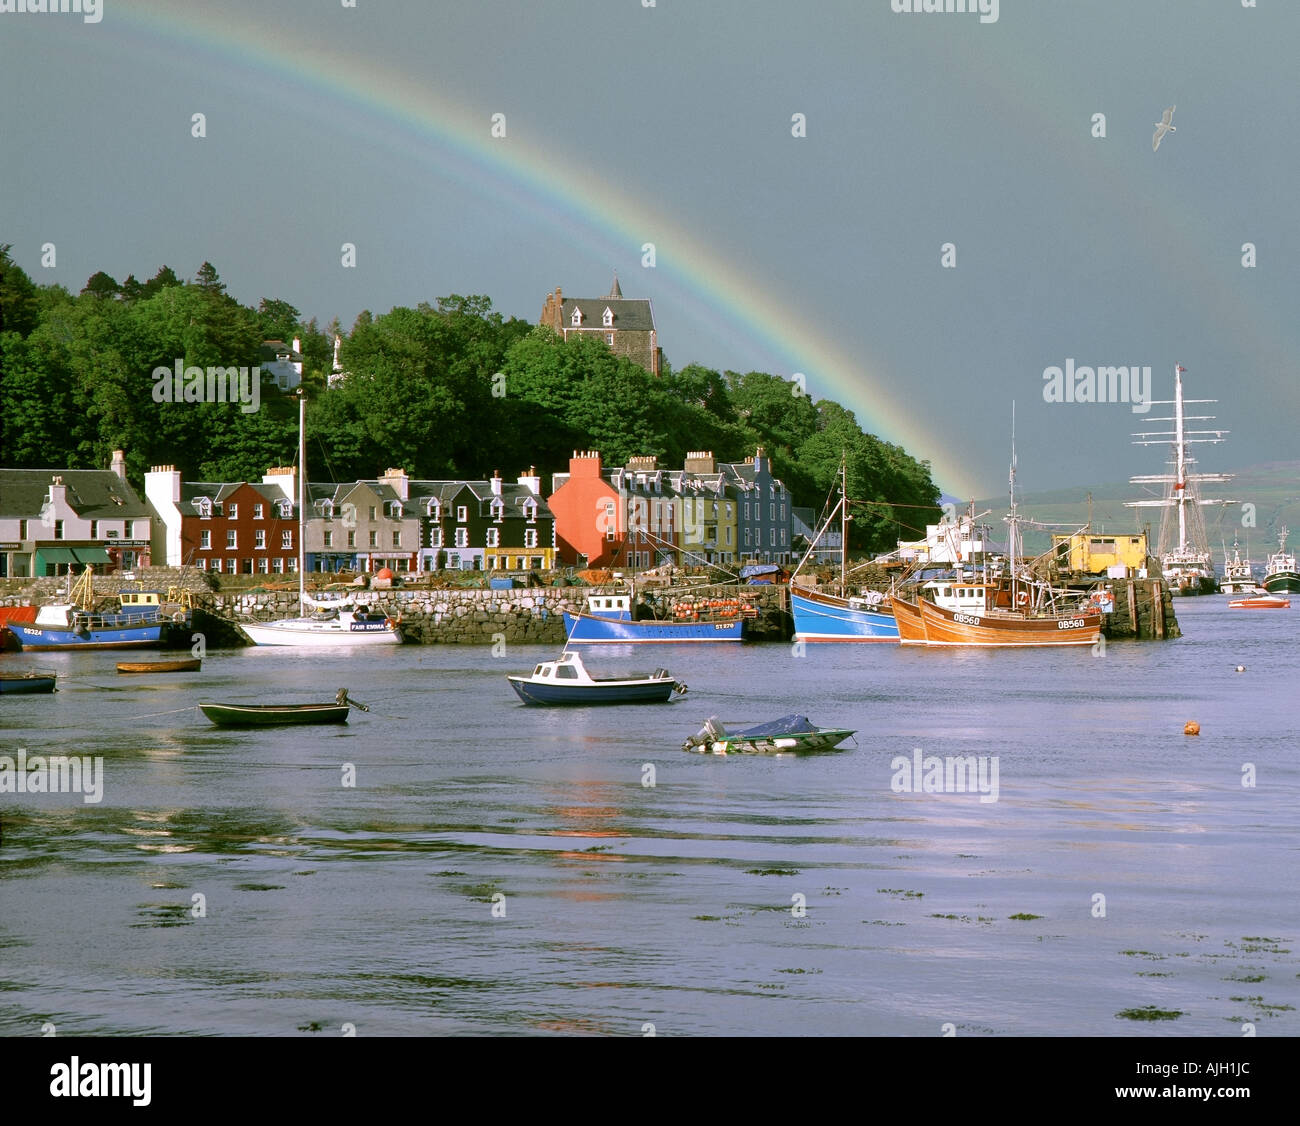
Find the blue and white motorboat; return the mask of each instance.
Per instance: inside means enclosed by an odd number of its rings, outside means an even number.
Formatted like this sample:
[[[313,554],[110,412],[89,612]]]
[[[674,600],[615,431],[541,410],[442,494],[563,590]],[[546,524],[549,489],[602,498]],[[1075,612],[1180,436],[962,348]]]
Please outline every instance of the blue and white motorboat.
[[[531,676],[508,676],[508,681],[524,703],[550,705],[594,705],[668,702],[675,694],[685,693],[687,686],[671,676],[666,669],[659,668],[652,674],[637,674],[627,677],[593,677],[586,669],[578,653],[565,651],[557,660],[542,662],[536,666]]]

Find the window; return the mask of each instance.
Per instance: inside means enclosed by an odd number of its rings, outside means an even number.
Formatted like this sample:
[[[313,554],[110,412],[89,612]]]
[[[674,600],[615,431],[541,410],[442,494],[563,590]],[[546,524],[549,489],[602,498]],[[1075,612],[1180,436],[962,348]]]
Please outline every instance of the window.
[[[282,550],[291,550],[294,548],[293,529],[282,530],[281,546]]]
[[[253,506],[253,516],[254,520],[260,520],[264,519],[264,505],[260,503],[255,503]]]
[[[499,523],[503,521],[504,513],[504,503],[498,499],[493,501],[490,506],[490,512],[495,521]]]
[[[394,531],[392,534],[392,548],[401,548],[401,531]]]
[[[203,497],[198,501],[198,509],[200,517],[204,519],[210,518],[212,514],[212,503],[210,498]]]
[[[238,573],[238,561],[234,558],[227,559],[227,570],[232,574]]]
[[[278,502],[277,508],[280,517],[286,519],[291,518],[293,513],[293,505],[290,500],[285,499]]]
[[[199,558],[196,562],[197,568],[202,571],[207,571],[207,560],[204,558]]]
[[[323,546],[329,548],[333,546],[333,534],[332,530],[325,530],[323,533]]]
[[[769,503],[769,519],[775,522],[776,518],[776,507],[775,503]]]
[[[90,538],[99,538],[99,520],[90,520]]]
[[[216,558],[212,560],[212,570],[219,573],[223,570],[221,558]]]
[[[447,561],[447,565],[448,569],[461,569],[461,563],[460,556],[455,553],[449,553]]]
[[[580,327],[582,319],[581,309],[575,308],[571,316],[571,325],[574,327]]]
[[[605,340],[608,345],[612,346],[614,342],[614,333],[605,333]]]
[[[604,311],[602,320],[603,326],[607,328],[612,327],[614,318],[614,315],[611,308],[606,307]]]
[[[725,525],[725,545],[730,546],[732,542],[732,529],[730,525]]]
[[[297,559],[292,557],[287,560],[287,569],[289,573],[297,573]]]
[[[433,548],[440,548],[443,544],[443,536],[441,527],[430,527],[429,546]]]
[[[525,530],[524,546],[528,548],[534,548],[538,546],[537,528],[530,528]]]
[[[744,528],[744,546],[748,549],[751,545],[751,531],[749,527]]]
[[[747,500],[744,504],[743,514],[745,522],[750,520],[750,504]]]
[[[266,546],[264,529],[256,529],[254,533],[255,537],[255,541],[254,545],[256,550],[265,550]]]
[[[373,522],[376,518],[376,506],[369,506],[369,519]]]
[[[229,529],[226,534],[226,545],[227,549],[232,549],[237,547],[237,532],[233,529]]]
[[[458,548],[468,548],[468,528],[457,528],[455,535],[455,546]]]
[[[486,546],[490,548],[495,548],[499,546],[500,530],[496,528],[488,528],[486,535]]]
[[[228,502],[226,507],[227,509],[227,514],[230,519],[236,519],[238,514],[238,504],[233,502]]]
[[[427,508],[427,514],[432,521],[441,521],[441,509],[440,502],[436,500],[429,500]]]
[[[282,557],[276,556],[272,562],[272,571],[277,574],[283,573],[284,569],[284,561]]]
[[[56,520],[54,524],[54,539],[64,539],[64,520]]]
[[[269,570],[269,562],[266,556],[263,556],[257,559],[257,565],[258,573],[267,574]]]
[[[352,548],[356,547],[356,535],[355,531],[348,531],[347,536],[347,547]]]
[[[211,533],[210,529],[202,529],[200,532],[200,550],[209,550],[211,547]]]
[[[26,540],[28,537],[28,520],[24,519],[19,519],[19,532],[18,536],[19,540]]]
[[[379,546],[379,534],[376,530],[369,531],[369,546],[374,548]]]
[[[468,510],[467,506],[457,506],[457,523],[466,523],[468,519]]]

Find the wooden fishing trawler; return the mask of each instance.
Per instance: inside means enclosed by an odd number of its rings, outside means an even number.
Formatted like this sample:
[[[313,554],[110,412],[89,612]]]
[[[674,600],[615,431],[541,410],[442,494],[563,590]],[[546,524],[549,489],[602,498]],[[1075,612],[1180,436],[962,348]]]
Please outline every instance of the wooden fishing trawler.
[[[89,566],[70,589],[66,601],[40,606],[32,622],[8,621],[8,627],[23,649],[67,650],[161,647],[166,643],[168,631],[174,624],[164,613],[163,603],[155,599],[147,605],[131,602],[128,609],[117,612],[94,612],[93,570]],[[178,610],[182,627],[186,619],[185,611]],[[123,598],[140,592],[128,592],[119,598],[119,608]]]
[[[955,578],[930,580],[893,597],[894,612],[902,644],[942,647],[1053,647],[1094,645],[1100,636],[1101,610],[1094,604],[1082,604],[1078,594],[1054,590],[1047,582],[1035,578],[1021,558],[1022,539],[1015,491],[1014,410],[1013,404],[1013,444],[1009,482],[1010,513],[1004,518],[1009,528],[1008,559],[997,557],[987,560],[981,572],[959,568]]]

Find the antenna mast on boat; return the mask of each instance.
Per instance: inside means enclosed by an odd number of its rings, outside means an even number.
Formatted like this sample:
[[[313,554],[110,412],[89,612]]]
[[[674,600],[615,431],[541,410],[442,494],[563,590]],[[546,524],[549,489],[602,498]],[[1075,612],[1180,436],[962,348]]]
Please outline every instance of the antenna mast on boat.
[[[847,549],[848,516],[847,503],[847,475],[846,462],[847,456],[846,451],[842,453],[841,468],[841,562],[839,592],[841,598],[847,597],[848,547]]]
[[[305,407],[305,390],[300,384],[295,393],[299,400],[299,449],[298,468],[299,472],[298,487],[299,525],[298,534],[299,616],[305,616],[305,521],[306,472]]]
[[[1015,443],[1015,400],[1012,404],[1011,435],[1011,453],[1009,473],[1009,494],[1010,506],[1008,551],[1012,582],[1012,590],[1013,604],[1016,599],[1018,578],[1017,563],[1019,552],[1018,518],[1015,495],[1016,464]]]

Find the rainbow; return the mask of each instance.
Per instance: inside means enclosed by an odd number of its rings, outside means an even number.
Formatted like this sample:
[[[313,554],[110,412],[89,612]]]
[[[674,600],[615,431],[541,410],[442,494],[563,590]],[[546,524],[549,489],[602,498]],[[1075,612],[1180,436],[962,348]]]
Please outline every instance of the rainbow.
[[[788,293],[778,297],[743,274],[699,234],[640,199],[514,134],[506,142],[491,138],[489,113],[451,103],[424,80],[408,77],[386,65],[304,39],[291,39],[290,32],[270,23],[262,24],[228,7],[172,13],[140,10],[117,0],[98,30],[115,38],[123,47],[185,56],[187,65],[199,60],[247,87],[251,71],[273,76],[276,97],[301,100],[304,110],[350,116],[371,141],[389,144],[406,159],[425,160],[480,193],[487,191],[517,212],[524,211],[605,261],[625,259],[633,248],[639,262],[643,241],[656,243],[658,277],[686,313],[696,316],[722,340],[740,333],[790,365],[788,375],[801,371],[813,398],[832,397],[856,411],[864,428],[920,457],[929,457],[937,480],[961,496],[976,492],[941,442],[893,399],[877,363],[838,346],[816,327],[812,311],[792,309]]]

